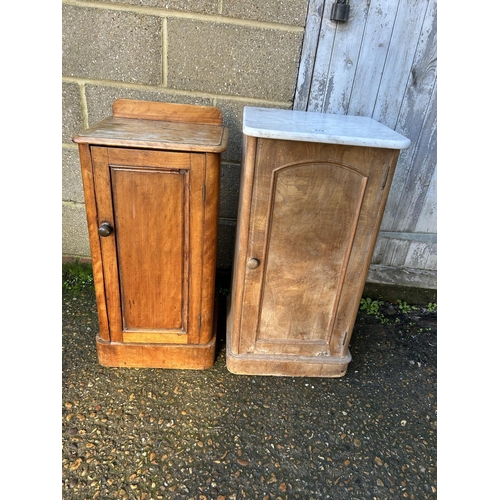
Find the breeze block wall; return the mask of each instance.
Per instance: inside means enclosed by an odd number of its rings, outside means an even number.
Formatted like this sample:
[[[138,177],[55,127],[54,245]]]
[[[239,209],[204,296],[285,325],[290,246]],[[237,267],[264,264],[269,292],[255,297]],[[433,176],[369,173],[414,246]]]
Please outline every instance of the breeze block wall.
[[[82,130],[110,115],[112,103],[119,98],[126,98],[217,106],[223,113],[224,123],[229,129],[229,146],[222,156],[218,256],[218,269],[230,269],[232,265],[238,199],[242,136],[242,117],[244,105],[292,109],[307,10],[308,0],[247,1],[239,0],[130,0],[86,1],[64,0],[62,7],[62,218],[63,222],[62,235],[63,258],[90,259],[90,253],[77,145],[72,142],[72,137]]]

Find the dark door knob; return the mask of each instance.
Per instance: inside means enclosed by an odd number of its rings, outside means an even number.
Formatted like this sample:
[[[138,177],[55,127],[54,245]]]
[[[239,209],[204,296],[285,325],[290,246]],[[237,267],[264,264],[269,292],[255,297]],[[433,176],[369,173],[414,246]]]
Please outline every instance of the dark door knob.
[[[113,231],[113,229],[111,225],[107,222],[103,222],[99,227],[98,232],[99,235],[105,237],[109,236]]]

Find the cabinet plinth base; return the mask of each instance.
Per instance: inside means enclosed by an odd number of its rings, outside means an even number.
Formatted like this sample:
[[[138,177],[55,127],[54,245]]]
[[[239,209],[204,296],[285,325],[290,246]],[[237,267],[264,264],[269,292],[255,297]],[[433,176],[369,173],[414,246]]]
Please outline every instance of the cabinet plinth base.
[[[351,355],[348,350],[347,356],[341,357],[317,356],[302,356],[288,355],[251,353],[245,354],[234,354],[231,350],[231,333],[229,327],[227,333],[226,362],[227,369],[232,373],[243,375],[261,375],[278,376],[301,377],[324,377],[335,378],[344,376],[347,370],[347,366],[351,360]]]
[[[214,334],[210,342],[206,344],[155,344],[121,343],[104,341],[98,335],[96,339],[98,360],[100,365],[110,367],[149,368],[184,369],[203,370],[213,366],[215,359],[216,335]]]

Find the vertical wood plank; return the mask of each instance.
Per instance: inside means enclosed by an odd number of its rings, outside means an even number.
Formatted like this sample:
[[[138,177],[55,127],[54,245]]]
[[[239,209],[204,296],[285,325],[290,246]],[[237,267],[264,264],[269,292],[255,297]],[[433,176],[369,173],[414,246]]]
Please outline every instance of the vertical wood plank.
[[[94,286],[95,290],[99,323],[99,334],[102,339],[106,341],[110,340],[108,317],[105,298],[104,275],[100,244],[98,233],[98,222],[97,208],[94,194],[95,190],[93,168],[89,144],[79,144],[79,150],[86,211],[92,262]]]
[[[113,233],[107,237],[99,237],[100,244],[103,262],[103,272],[105,284],[106,300],[109,321],[110,335],[110,340],[116,342],[122,342],[123,338],[121,307],[119,274],[117,266],[116,247],[116,243],[115,234]],[[95,192],[98,217],[97,226],[104,222],[109,222],[114,228],[115,224],[112,202],[111,185],[107,148],[103,147],[92,147],[92,155],[94,160]]]
[[[398,4],[397,2],[388,2],[384,0],[375,0],[370,2],[368,14],[364,28],[355,74],[347,110],[347,114],[371,117],[379,94],[381,90],[380,86],[396,16]]]
[[[307,17],[302,49],[302,57],[300,62],[295,95],[293,109],[298,110],[306,110],[309,98],[309,94],[316,60],[316,53],[321,26],[325,0],[309,0]]]
[[[409,168],[393,218],[390,230],[397,231],[414,231],[419,218],[431,179],[436,168],[437,132],[437,102],[435,93],[428,109],[419,135],[410,151],[411,156],[407,158]]]
[[[401,152],[400,158],[382,224],[382,230],[391,230],[399,225],[396,219],[400,211],[399,207],[408,193],[413,191],[415,187],[408,183],[408,179],[422,142],[419,138],[423,129],[433,124],[428,118],[429,108],[435,107],[436,91],[436,66],[437,62],[436,47],[437,28],[436,9],[436,0],[430,0],[422,27],[404,96],[395,128],[399,132],[412,140],[410,148]],[[425,146],[428,154],[432,160],[432,165],[427,166],[431,169],[436,170],[436,146],[429,143]],[[406,210],[415,210],[406,206]],[[420,218],[420,213],[416,213],[416,217]],[[402,230],[410,230],[409,227]]]
[[[357,72],[360,65],[359,60],[362,41],[369,9],[369,0],[364,0],[354,3],[352,1],[348,23],[340,23],[333,21],[324,21],[331,24],[335,32],[335,40],[329,61],[328,73],[325,81],[324,94],[321,99],[322,105],[317,110],[329,113],[348,114],[349,104],[352,98],[352,89]],[[330,5],[324,14],[329,18],[331,10]],[[361,65],[370,64],[370,61],[362,61]],[[320,96],[316,95],[314,100],[320,102]],[[320,85],[317,91],[322,91]]]
[[[206,163],[204,154],[191,154],[191,164],[189,194],[190,200],[190,211],[189,216],[190,220],[189,245],[189,261],[190,265],[189,276],[189,301],[190,307],[188,329],[188,343],[195,344],[200,344],[200,331],[202,304],[202,288],[204,271],[203,266],[203,240],[205,231],[204,226],[203,205],[205,174]]]
[[[437,169],[434,169],[432,175],[429,185],[418,220],[415,226],[415,231],[426,233],[437,233]]]
[[[233,335],[231,338],[231,351],[237,353],[241,352],[240,342],[241,322],[241,316],[245,283],[245,274],[247,257],[246,250],[248,243],[249,236],[250,208],[252,200],[252,194],[254,178],[257,143],[257,138],[243,135],[243,143],[242,160],[240,182],[240,192],[236,233],[238,237],[236,241],[233,269],[232,288],[230,319],[233,326]]]
[[[422,24],[426,16],[426,3],[419,0],[400,0],[389,43],[386,60],[385,60],[379,86],[379,90],[371,116],[375,119],[394,129],[396,128],[400,108],[404,98],[407,84],[413,77],[412,69],[416,61],[416,51],[422,39],[419,35],[422,31]]]
[[[201,313],[203,320],[200,331],[200,343],[204,344],[210,341],[212,336],[216,334],[213,330],[213,316],[218,313],[214,309],[215,278],[216,270],[217,246],[218,223],[220,178],[220,154],[206,154],[205,202],[204,239],[203,238],[204,246],[203,253],[204,259],[202,265],[204,276],[202,290],[202,306]]]

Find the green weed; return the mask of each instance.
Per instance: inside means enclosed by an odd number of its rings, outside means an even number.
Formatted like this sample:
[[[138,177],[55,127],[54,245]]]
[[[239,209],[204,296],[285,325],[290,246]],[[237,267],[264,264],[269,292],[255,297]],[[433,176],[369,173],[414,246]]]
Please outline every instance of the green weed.
[[[410,312],[415,311],[418,309],[416,306],[411,306],[405,301],[398,300],[397,303],[398,303],[398,307],[401,313],[405,314],[409,314]]]
[[[379,313],[379,303],[378,301],[374,301],[370,298],[365,298],[367,299],[362,298],[361,301],[360,306],[360,310],[364,310],[369,315],[373,315],[377,316]]]
[[[362,298],[360,304],[360,311],[366,311],[366,314],[375,316],[383,324],[387,324],[389,321],[381,312],[379,308],[384,303],[368,298]]]
[[[426,308],[428,312],[436,312],[437,310],[437,303],[429,303]]]
[[[82,263],[77,260],[73,262],[63,264],[62,273],[62,284],[63,290],[70,292],[77,293],[93,288],[93,279],[92,268],[90,264]]]

